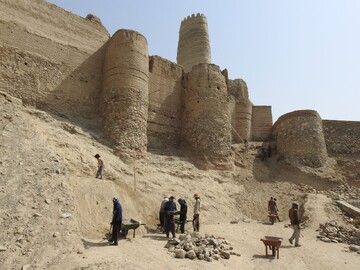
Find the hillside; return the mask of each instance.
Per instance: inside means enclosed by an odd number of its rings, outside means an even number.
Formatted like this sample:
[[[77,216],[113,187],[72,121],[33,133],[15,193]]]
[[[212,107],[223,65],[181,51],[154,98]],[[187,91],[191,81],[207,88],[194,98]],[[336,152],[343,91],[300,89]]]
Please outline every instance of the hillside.
[[[264,162],[256,157],[261,143],[250,143],[247,153],[242,144],[233,145],[237,167],[232,171],[199,170],[180,150],[164,149],[151,149],[145,158],[128,165],[115,156],[97,127],[96,120],[92,123],[51,114],[23,105],[19,99],[0,93],[0,144],[2,155],[0,166],[1,183],[0,196],[1,225],[3,229],[0,233],[0,263],[3,269],[18,269],[29,264],[32,269],[114,269],[121,266],[125,269],[172,269],[181,265],[190,269],[201,267],[203,262],[181,261],[173,259],[163,248],[165,238],[159,234],[153,234],[156,228],[159,205],[164,195],[173,195],[177,198],[184,197],[189,205],[188,217],[192,215],[193,193],[199,193],[203,203],[201,220],[203,231],[226,237],[243,256],[238,259],[213,263],[211,267],[217,268],[227,266],[231,269],[241,263],[250,269],[267,266],[267,260],[256,260],[250,258],[254,253],[263,254],[263,247],[258,239],[267,234],[289,235],[291,230],[283,228],[286,221],[273,226],[265,226],[267,198],[276,196],[279,204],[281,221],[286,220],[287,209],[293,200],[303,201],[306,215],[312,225],[304,232],[306,240],[313,244],[303,247],[300,259],[306,261],[306,255],[316,259],[313,249],[318,249],[328,252],[330,263],[337,263],[336,256],[349,262],[349,268],[354,270],[352,260],[358,260],[355,254],[336,253],[346,246],[338,244],[330,249],[312,237],[320,219],[322,223],[329,217],[345,224],[345,220],[337,212],[336,208],[326,212],[321,205],[332,204],[324,195],[312,195],[311,207],[321,201],[320,209],[313,209],[305,203],[308,199],[301,183],[311,184],[319,190],[326,190],[344,181],[344,177],[330,167],[310,172],[300,168],[294,168],[273,158]],[[133,218],[148,224],[138,231],[135,239],[120,240],[120,247],[103,248],[107,243],[103,239],[108,231],[112,207],[111,199],[118,196],[123,206],[125,219]],[[99,153],[106,162],[106,180],[95,179],[96,164],[95,153]],[[280,269],[286,269],[286,262],[297,255],[290,249],[283,249],[285,261],[278,260]],[[298,269],[322,269],[325,264],[317,262],[314,268],[300,263]],[[158,266],[159,259],[164,262],[163,268]],[[240,221],[239,225],[229,223],[236,220]],[[144,254],[139,260],[138,253]],[[133,254],[134,247],[137,252]]]

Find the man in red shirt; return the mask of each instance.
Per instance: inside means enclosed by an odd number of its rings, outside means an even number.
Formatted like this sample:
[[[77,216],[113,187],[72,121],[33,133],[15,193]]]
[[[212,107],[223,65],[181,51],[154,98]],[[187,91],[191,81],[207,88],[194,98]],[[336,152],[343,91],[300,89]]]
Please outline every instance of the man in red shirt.
[[[295,239],[295,247],[300,247],[299,243],[300,233],[300,225],[299,227],[300,222],[298,212],[298,203],[294,202],[289,210],[289,217],[291,224],[293,228],[293,233],[291,237],[289,239],[290,244],[293,244],[293,240]]]

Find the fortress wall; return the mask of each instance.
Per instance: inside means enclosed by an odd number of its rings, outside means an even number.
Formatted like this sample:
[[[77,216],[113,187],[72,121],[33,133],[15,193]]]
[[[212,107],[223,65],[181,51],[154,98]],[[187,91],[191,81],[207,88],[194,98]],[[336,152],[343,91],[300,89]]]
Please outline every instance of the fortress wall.
[[[135,31],[129,30],[119,30],[113,36],[108,43],[105,59],[103,74],[104,78],[100,110],[104,119],[104,132],[114,144],[115,152],[119,157],[128,156],[135,158],[144,154],[147,148],[147,129],[148,107],[149,59],[147,41],[145,37]]]
[[[228,82],[229,94],[232,101],[233,102],[231,112],[232,110],[232,141],[238,143],[243,141],[244,139],[249,140],[251,139],[251,133],[252,111],[252,104],[249,98],[248,89],[245,81],[239,79],[234,80],[229,80]]]
[[[192,71],[188,73],[184,79],[184,85],[183,100],[184,104],[183,121],[183,137],[185,145],[191,149],[208,168],[226,169],[232,166],[231,153],[231,125],[230,104],[227,91],[226,79],[218,66],[211,64],[200,64],[193,67]]]
[[[183,67],[186,73],[187,72],[191,71],[192,67],[198,64],[203,63],[211,63],[211,53],[207,21],[206,17],[202,14],[198,14],[189,16],[182,21],[179,32],[179,37],[177,55],[177,63]]]
[[[351,154],[349,155],[355,154],[360,155],[360,122],[354,121],[344,121],[326,120],[322,120],[323,124],[325,140],[327,149],[329,154]]]
[[[303,165],[315,168],[323,166],[327,159],[327,151],[325,143],[322,121],[319,114],[315,111],[311,110],[303,110],[299,111],[295,111],[281,116],[273,126],[273,135],[276,140],[277,153],[283,156],[288,160],[297,164]]]
[[[97,97],[101,87],[102,68],[104,53],[104,46],[110,35],[100,23],[77,16],[45,1],[5,0],[0,0],[0,78],[0,88],[4,91],[23,100],[27,104],[48,108],[53,111],[65,113],[69,112],[86,116],[97,112]]]
[[[271,106],[253,106],[252,109],[252,131],[251,129],[252,136],[252,140],[257,141],[262,141],[269,140],[271,136],[271,131],[273,122],[272,117],[272,113]]]
[[[149,78],[149,96],[148,119],[148,125],[147,129],[148,139],[148,148],[155,148],[164,145],[178,145],[180,140],[181,122],[181,95],[182,89],[181,82],[183,70],[181,66],[162,58],[158,56],[151,56],[149,68],[150,69]]]

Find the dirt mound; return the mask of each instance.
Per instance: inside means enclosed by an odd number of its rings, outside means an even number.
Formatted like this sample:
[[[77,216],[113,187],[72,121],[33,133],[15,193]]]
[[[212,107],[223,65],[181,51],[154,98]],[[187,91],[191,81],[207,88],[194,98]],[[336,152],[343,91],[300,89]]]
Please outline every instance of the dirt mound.
[[[202,203],[201,224],[205,230],[211,230],[212,226],[218,226],[218,235],[225,232],[230,221],[241,220],[260,221],[260,227],[267,218],[267,201],[270,196],[277,197],[281,220],[286,220],[288,207],[293,200],[305,201],[304,195],[298,184],[304,181],[309,184],[328,177],[318,171],[316,177],[312,174],[298,169],[290,169],[273,159],[262,161],[258,158],[260,143],[250,143],[246,152],[242,144],[232,146],[236,157],[236,168],[232,171],[199,170],[181,152],[168,149],[166,154],[147,153],[147,157],[132,164],[126,164],[113,154],[102,134],[96,129],[89,129],[90,125],[40,111],[30,107],[24,107],[21,101],[0,92],[0,144],[2,155],[0,161],[0,222],[3,229],[0,233],[0,263],[3,269],[12,269],[29,264],[35,269],[95,269],[110,269],[117,266],[127,269],[142,269],[145,264],[151,269],[156,268],[155,261],[164,260],[164,268],[177,267],[162,249],[162,236],[146,234],[156,228],[160,203],[163,195],[173,195],[177,198],[183,197],[189,204],[188,220],[192,215],[193,193],[200,193]],[[98,248],[108,244],[104,238],[108,232],[112,208],[111,198],[115,196],[119,197],[124,209],[124,220],[133,218],[148,224],[137,232],[137,238],[123,242],[130,251],[125,251],[126,247],[119,247],[130,259],[111,263],[115,250],[106,248],[102,252]],[[99,153],[105,161],[106,167],[105,180],[95,179],[96,165],[95,153]],[[251,226],[244,223],[245,227],[237,228],[238,233],[244,234],[244,229],[255,235]],[[143,260],[136,260],[133,247],[139,248],[135,253],[146,253]],[[316,216],[308,216],[317,223]],[[235,240],[240,244],[242,240]]]

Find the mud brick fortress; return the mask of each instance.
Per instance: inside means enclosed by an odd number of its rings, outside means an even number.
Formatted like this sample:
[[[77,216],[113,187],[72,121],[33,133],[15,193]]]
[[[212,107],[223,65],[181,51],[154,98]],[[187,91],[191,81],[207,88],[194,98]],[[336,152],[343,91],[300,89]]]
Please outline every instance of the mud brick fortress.
[[[282,116],[273,124],[271,106],[257,106],[250,101],[247,85],[243,79],[229,79],[226,71],[211,62],[211,48],[209,40],[207,18],[201,14],[189,16],[181,21],[176,64],[162,57],[149,55],[146,37],[135,31],[120,29],[111,37],[96,16],[79,17],[43,0],[30,1],[20,0],[0,0],[0,91],[22,99],[24,103],[66,118],[97,123],[111,144],[116,154],[123,158],[140,158],[150,149],[169,147],[182,147],[203,163],[205,168],[231,169],[233,162],[232,144],[247,141],[271,142],[277,154],[299,164],[316,168],[323,166],[329,155],[360,155],[360,122],[323,120],[316,111],[308,110],[291,112]]]

